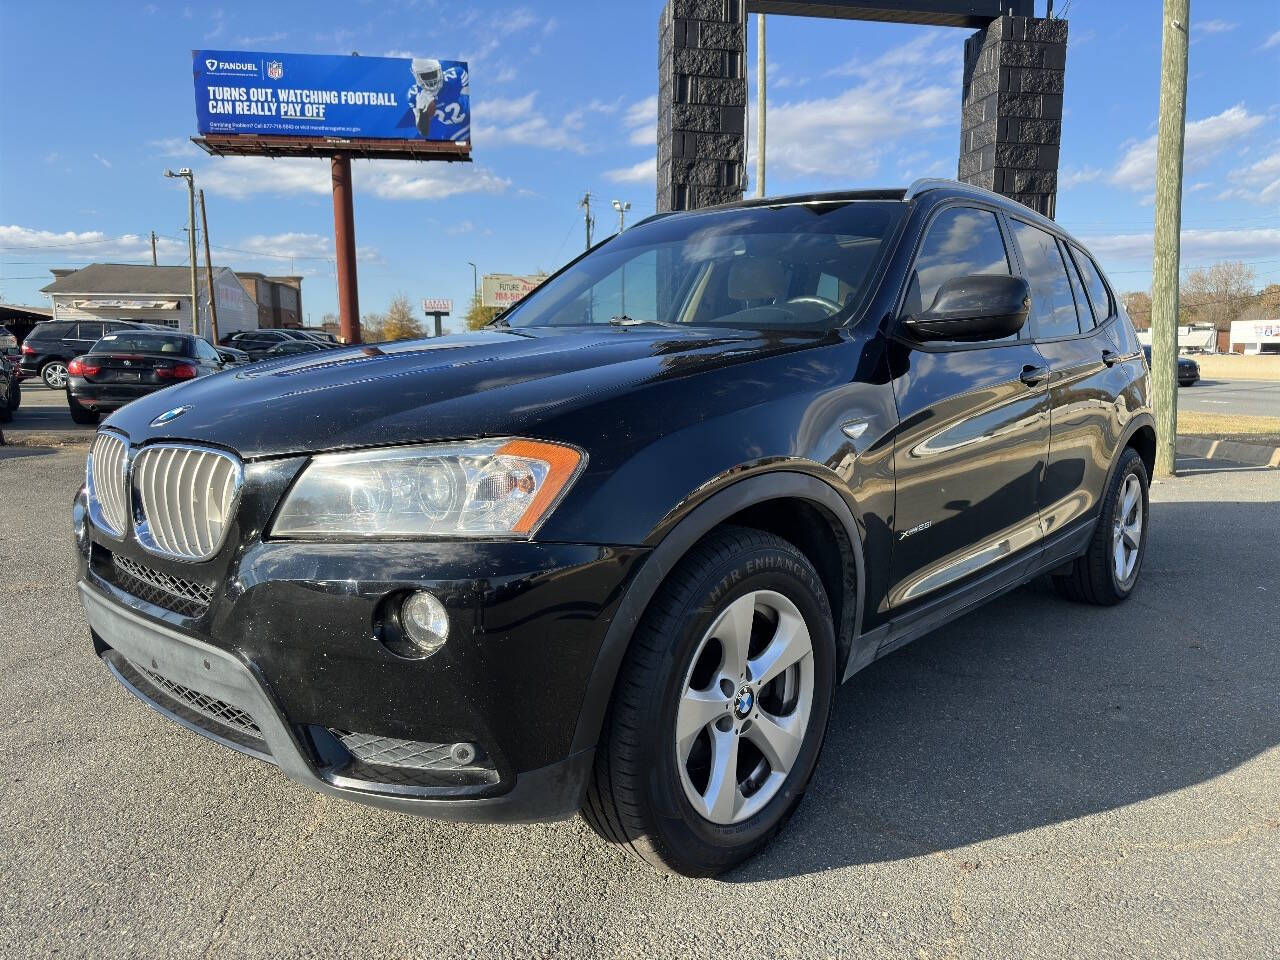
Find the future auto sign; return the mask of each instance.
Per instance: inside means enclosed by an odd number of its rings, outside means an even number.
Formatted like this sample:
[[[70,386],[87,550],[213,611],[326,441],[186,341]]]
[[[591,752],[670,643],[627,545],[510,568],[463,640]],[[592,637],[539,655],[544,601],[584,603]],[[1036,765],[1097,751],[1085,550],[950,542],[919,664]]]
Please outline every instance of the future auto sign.
[[[411,58],[311,55],[208,50],[192,51],[198,131],[203,134],[250,134],[280,136],[369,138],[373,139],[470,141],[469,80],[467,63],[461,61]]]

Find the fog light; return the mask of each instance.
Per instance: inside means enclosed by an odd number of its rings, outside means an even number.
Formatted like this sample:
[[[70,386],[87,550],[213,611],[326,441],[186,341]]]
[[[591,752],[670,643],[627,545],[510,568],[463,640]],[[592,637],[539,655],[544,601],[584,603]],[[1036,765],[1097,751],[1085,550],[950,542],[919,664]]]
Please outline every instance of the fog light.
[[[405,635],[422,654],[429,656],[438,651],[446,641],[449,624],[447,612],[442,602],[429,592],[418,591],[409,595],[404,601],[401,608],[401,620]]]

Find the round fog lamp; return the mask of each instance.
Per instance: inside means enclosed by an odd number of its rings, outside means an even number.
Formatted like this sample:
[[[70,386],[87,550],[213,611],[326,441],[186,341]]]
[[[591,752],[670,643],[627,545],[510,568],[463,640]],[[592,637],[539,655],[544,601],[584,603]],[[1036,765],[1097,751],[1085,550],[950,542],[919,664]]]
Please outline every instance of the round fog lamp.
[[[426,656],[432,655],[443,646],[447,638],[449,623],[447,613],[441,601],[429,592],[418,591],[409,595],[404,601],[401,608],[401,621],[406,637]]]

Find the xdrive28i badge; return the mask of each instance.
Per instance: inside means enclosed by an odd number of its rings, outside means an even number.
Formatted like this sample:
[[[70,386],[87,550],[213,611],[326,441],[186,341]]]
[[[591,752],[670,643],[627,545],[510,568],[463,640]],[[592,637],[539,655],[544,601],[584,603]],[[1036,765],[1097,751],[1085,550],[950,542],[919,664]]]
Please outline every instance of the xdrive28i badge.
[[[181,416],[190,409],[190,405],[184,405],[167,410],[156,417],[150,423],[150,427],[158,427],[169,423]]]

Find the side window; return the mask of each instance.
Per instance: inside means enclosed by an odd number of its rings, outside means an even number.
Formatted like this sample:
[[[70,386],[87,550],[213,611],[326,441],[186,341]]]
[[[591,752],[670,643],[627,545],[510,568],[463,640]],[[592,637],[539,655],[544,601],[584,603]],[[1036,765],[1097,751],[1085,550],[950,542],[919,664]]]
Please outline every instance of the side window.
[[[220,356],[204,339],[196,339],[195,342],[196,353],[199,358],[208,361],[216,363],[220,362]]]
[[[929,226],[912,271],[904,311],[908,316],[922,313],[931,306],[939,288],[948,279],[977,274],[1011,274],[1009,261],[995,213],[965,206],[945,209]]]
[[[1011,219],[1014,236],[1021,256],[1026,278],[1031,289],[1033,334],[1039,338],[1046,339],[1079,334],[1080,327],[1070,283],[1056,238],[1043,230],[1020,221]]]
[[[1059,251],[1064,261],[1076,306],[1081,331],[1087,331],[1093,328],[1095,324],[1079,273],[1065,243],[1059,241]]]
[[[1072,255],[1079,268],[1091,302],[1096,323],[1101,324],[1116,312],[1109,292],[1096,265],[1090,257],[1077,248],[1071,248]]]
[[[967,207],[953,207],[945,210],[936,217],[929,227],[914,264],[902,313],[909,316],[922,313],[932,305],[938,290],[945,281],[957,277],[985,274],[1010,275],[1011,271],[1008,255],[996,215],[990,211]],[[1012,342],[1020,337],[1015,335],[1004,339]]]
[[[75,332],[68,335],[76,339],[95,342],[103,336],[103,323],[99,322],[78,322]]]

